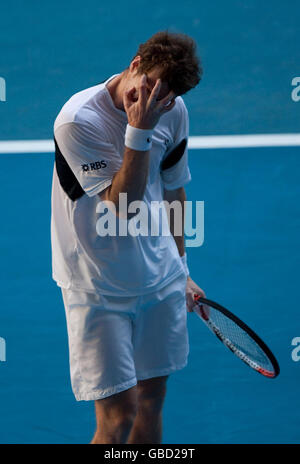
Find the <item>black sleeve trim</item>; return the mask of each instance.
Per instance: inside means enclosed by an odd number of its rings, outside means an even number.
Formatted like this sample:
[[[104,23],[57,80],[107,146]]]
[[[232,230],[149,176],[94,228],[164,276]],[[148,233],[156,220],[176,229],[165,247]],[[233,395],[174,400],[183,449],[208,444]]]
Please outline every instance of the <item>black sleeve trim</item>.
[[[68,196],[72,201],[76,201],[85,194],[85,192],[78,181],[69,165],[68,164],[59,148],[54,136],[55,148],[55,161],[56,169],[60,184],[63,189]],[[108,78],[101,82],[102,83],[107,82]]]
[[[75,201],[84,195],[85,193],[74,174],[61,152],[54,137],[55,147],[55,161],[56,169],[60,184],[63,189],[68,196],[72,201]]]
[[[182,157],[185,151],[187,143],[187,138],[184,138],[167,156],[162,162],[161,165],[161,170],[165,170],[170,168],[174,166]]]

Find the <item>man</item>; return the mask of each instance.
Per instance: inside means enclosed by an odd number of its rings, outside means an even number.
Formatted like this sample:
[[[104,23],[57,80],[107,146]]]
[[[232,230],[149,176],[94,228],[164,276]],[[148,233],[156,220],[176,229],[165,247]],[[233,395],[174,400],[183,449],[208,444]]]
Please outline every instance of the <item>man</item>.
[[[200,79],[201,71],[193,39],[183,34],[159,32],[139,47],[138,52],[126,70],[109,78],[105,82],[77,93],[64,105],[55,122],[54,130],[56,149],[52,191],[52,219],[51,223],[53,278],[61,288],[66,312],[70,357],[70,372],[73,391],[77,400],[95,400],[97,427],[92,443],[160,443],[162,438],[162,410],[168,375],[187,365],[188,339],[185,310],[192,311],[194,294],[203,292],[188,276],[184,246],[184,233],[174,235],[175,219],[170,217],[170,235],[156,234],[147,234],[125,234],[124,227],[136,220],[136,211],[124,213],[121,206],[120,194],[127,194],[127,205],[143,202],[148,212],[153,201],[178,201],[182,207],[186,198],[183,186],[191,179],[187,159],[188,113],[181,95],[196,86]],[[115,219],[118,233],[99,233],[99,220],[103,205]],[[184,223],[184,207],[179,222]]]

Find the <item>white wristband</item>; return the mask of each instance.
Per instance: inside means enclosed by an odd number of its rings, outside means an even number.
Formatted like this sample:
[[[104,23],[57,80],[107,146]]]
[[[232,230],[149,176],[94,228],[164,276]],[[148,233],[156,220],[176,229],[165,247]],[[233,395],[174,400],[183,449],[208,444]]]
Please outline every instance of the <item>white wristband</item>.
[[[189,277],[189,270],[187,264],[187,257],[185,253],[182,257],[181,255],[181,260],[187,277],[188,275]]]
[[[131,149],[138,151],[147,151],[151,149],[152,145],[152,140],[153,130],[147,130],[134,127],[127,124],[125,135],[125,146]]]

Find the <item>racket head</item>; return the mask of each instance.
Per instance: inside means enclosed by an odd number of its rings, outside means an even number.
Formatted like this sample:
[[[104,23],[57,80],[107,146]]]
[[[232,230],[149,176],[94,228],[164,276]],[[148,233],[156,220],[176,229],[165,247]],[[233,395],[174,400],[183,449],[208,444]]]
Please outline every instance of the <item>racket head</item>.
[[[280,372],[280,367],[273,353],[258,335],[246,324],[230,311],[215,301],[195,295],[194,300],[195,302],[194,311],[215,335],[237,356],[249,366],[257,372],[268,378],[276,378]],[[234,337],[229,337],[226,331],[228,329],[223,329],[216,324],[214,319],[219,319],[222,321],[223,317],[225,322],[230,321],[231,328],[235,327],[240,336],[244,336],[245,340],[252,340],[252,346],[253,354],[252,358],[247,352],[247,348],[245,350],[234,341]],[[221,314],[218,318],[215,317],[216,314]],[[257,358],[253,355],[256,350]],[[228,323],[223,326],[228,325]]]

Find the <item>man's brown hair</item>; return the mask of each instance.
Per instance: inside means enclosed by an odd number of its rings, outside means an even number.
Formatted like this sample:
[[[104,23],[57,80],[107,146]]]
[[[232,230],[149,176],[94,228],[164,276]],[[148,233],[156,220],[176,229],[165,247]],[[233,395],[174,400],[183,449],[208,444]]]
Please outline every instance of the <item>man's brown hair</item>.
[[[138,74],[146,73],[155,67],[161,68],[161,76],[162,81],[166,81],[171,89],[178,95],[183,95],[196,86],[200,82],[202,74],[202,69],[199,58],[196,54],[196,44],[194,40],[186,34],[178,33],[174,33],[167,31],[160,31],[155,34],[144,43],[140,44],[137,52],[133,59],[137,56],[141,56],[141,61],[138,70]]]

